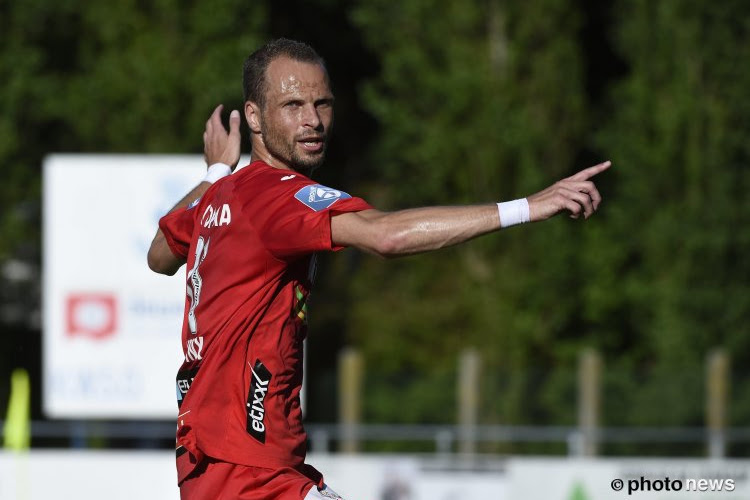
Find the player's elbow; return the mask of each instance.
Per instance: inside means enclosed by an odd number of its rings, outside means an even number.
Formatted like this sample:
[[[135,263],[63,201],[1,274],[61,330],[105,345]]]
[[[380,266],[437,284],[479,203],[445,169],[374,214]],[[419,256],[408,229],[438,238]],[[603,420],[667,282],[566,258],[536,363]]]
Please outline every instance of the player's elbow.
[[[166,269],[163,265],[159,258],[150,252],[149,252],[147,256],[147,263],[150,270],[156,273],[163,274],[168,274]]]
[[[373,211],[367,212],[365,217],[357,213],[343,214],[333,218],[331,229],[333,242],[338,245],[354,247],[371,254],[386,258],[393,258],[404,254],[407,248],[405,234],[391,220],[387,213]]]
[[[371,245],[371,252],[381,257],[386,259],[399,257],[407,254],[407,248],[405,239],[399,234],[395,232],[386,230],[383,230],[376,233]]]
[[[152,247],[148,252],[147,259],[148,266],[152,271],[157,273],[171,276],[175,274],[179,267],[174,261],[174,257],[170,258],[166,258]]]

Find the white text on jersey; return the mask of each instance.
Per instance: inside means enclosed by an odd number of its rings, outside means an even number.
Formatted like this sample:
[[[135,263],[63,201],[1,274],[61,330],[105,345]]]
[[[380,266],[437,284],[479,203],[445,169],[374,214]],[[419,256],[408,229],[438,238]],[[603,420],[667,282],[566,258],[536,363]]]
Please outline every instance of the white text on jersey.
[[[202,360],[202,351],[204,343],[204,339],[202,336],[198,336],[197,338],[187,340],[187,346],[185,358],[185,362],[190,362],[196,360]]]
[[[231,211],[228,204],[224,204],[219,208],[215,208],[211,205],[208,205],[205,210],[201,220],[201,225],[205,228],[222,226],[231,224]]]
[[[265,427],[263,422],[265,413],[264,406],[264,401],[268,388],[269,380],[264,380],[253,370],[251,370],[256,382],[256,384],[253,389],[253,401],[250,412],[250,415],[252,419],[252,428],[258,432],[265,432]]]

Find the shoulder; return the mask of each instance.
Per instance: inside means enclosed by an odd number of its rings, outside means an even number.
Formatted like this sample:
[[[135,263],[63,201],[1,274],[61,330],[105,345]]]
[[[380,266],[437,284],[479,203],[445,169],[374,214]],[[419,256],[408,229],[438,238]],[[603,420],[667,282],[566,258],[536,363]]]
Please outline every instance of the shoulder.
[[[321,212],[340,206],[342,202],[350,203],[354,201],[349,193],[317,182],[299,172],[274,168],[262,162],[253,162],[236,174],[238,176],[235,185],[239,198],[245,201],[245,206],[268,209],[274,207],[287,209],[294,207],[304,211]]]
[[[293,195],[298,190],[305,185],[314,184],[312,180],[298,172],[271,167],[262,162],[256,161],[232,175],[232,187],[243,200],[248,197],[255,198],[259,197],[264,199],[281,197],[286,198]]]
[[[274,168],[260,161],[256,161],[243,168],[232,176],[234,189],[242,193],[242,198],[246,197],[266,199],[279,197],[289,199],[294,199],[300,190],[304,190],[307,186],[316,185],[315,181],[296,171]]]
[[[256,183],[260,182],[269,183],[274,183],[278,184],[294,180],[296,181],[305,180],[312,182],[305,176],[297,172],[289,170],[274,168],[262,161],[254,161],[234,173],[231,177],[238,183],[244,183],[251,182]]]

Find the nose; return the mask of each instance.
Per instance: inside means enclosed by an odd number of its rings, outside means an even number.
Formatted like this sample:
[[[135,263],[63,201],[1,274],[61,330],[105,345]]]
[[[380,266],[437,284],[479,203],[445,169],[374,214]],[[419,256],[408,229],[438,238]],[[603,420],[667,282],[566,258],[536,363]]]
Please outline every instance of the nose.
[[[302,126],[318,130],[322,125],[322,121],[316,106],[311,104],[304,106],[302,120]]]

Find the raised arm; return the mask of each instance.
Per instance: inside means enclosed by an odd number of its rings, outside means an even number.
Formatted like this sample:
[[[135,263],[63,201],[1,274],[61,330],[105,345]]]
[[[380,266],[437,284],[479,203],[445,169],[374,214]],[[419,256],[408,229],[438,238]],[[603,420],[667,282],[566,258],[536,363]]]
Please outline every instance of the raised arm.
[[[497,204],[470,206],[449,206],[417,208],[388,213],[375,210],[340,214],[333,217],[331,223],[332,240],[335,245],[350,246],[386,257],[393,257],[429,251],[457,244],[519,222],[535,222],[547,219],[559,213],[568,212],[572,218],[588,218],[597,210],[601,202],[601,196],[590,178],[611,167],[608,161],[583,170],[527,198],[499,208]],[[515,208],[524,212],[519,220]]]
[[[176,204],[168,213],[187,206],[194,201],[202,196],[212,183],[233,171],[239,161],[241,140],[239,128],[240,122],[239,112],[235,110],[231,112],[229,121],[230,129],[228,134],[221,121],[221,113],[224,105],[219,105],[208,119],[203,136],[204,146],[204,156],[208,169],[206,177]],[[159,227],[148,251],[147,259],[149,268],[155,272],[162,274],[173,275],[185,263],[184,259],[173,254],[161,229]]]

